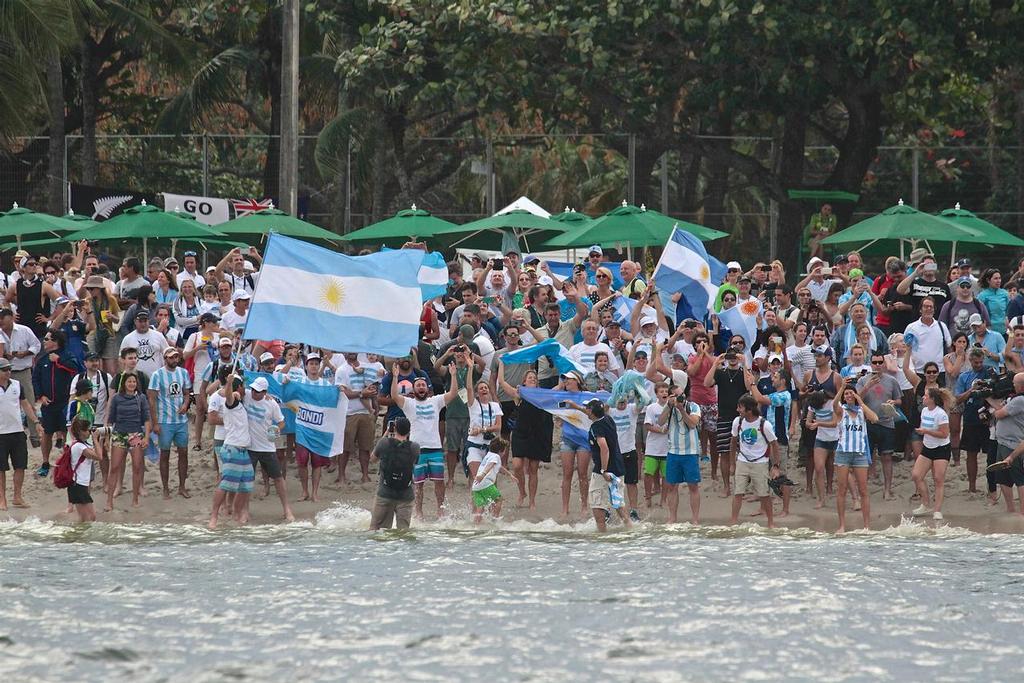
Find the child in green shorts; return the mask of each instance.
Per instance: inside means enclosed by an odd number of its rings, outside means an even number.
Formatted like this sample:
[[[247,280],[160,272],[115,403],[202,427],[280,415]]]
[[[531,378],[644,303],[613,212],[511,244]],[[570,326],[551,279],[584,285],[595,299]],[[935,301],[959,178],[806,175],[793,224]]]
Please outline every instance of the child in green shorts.
[[[472,483],[472,495],[474,522],[480,525],[485,509],[495,518],[500,516],[502,497],[500,492],[495,483],[499,472],[503,472],[516,481],[514,474],[502,465],[502,460],[508,449],[509,445],[507,441],[500,437],[495,437],[488,443],[488,451],[481,462],[475,478]]]

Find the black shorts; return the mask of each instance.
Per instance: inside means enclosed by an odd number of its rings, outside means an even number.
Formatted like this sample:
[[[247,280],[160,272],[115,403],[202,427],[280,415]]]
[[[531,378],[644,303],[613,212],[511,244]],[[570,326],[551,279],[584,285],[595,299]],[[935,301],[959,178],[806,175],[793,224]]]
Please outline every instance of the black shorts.
[[[869,422],[867,432],[872,451],[884,455],[890,455],[894,452],[895,436],[895,429]]]
[[[624,481],[628,485],[634,485],[638,483],[639,479],[638,454],[636,450],[632,450],[622,454],[625,467]]]
[[[77,483],[71,483],[67,489],[67,495],[69,504],[92,504],[93,500],[90,494],[88,487]]]
[[[67,404],[58,404],[52,402],[41,408],[41,423],[44,433],[50,435],[57,433],[65,432],[67,428],[66,411],[67,413]]]
[[[951,460],[951,448],[949,444],[933,448],[923,447],[922,451],[922,455],[927,458],[934,461],[939,460]]]
[[[8,471],[12,466],[16,470],[26,470],[28,465],[28,457],[26,435],[24,432],[15,432],[13,433],[0,435],[0,471]]]
[[[990,429],[988,425],[982,424],[964,424],[962,429],[960,443],[960,449],[969,452],[976,452],[983,451],[989,439]]]
[[[282,477],[281,467],[277,457],[276,451],[266,452],[259,452],[248,450],[254,471],[259,466],[261,466],[266,475],[272,479],[277,479]]]
[[[993,473],[994,482],[998,485],[1024,487],[1024,458],[1019,457],[1014,460],[1009,469],[1004,470]],[[1014,449],[999,443],[996,454],[996,461],[1004,460]]]

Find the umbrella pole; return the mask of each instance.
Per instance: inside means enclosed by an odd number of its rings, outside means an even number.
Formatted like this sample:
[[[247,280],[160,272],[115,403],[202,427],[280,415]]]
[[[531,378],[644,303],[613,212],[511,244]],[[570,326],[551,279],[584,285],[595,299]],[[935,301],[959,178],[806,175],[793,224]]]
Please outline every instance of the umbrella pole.
[[[178,240],[176,239],[172,239],[172,248],[170,256],[175,259],[176,259],[176,249]]]
[[[144,237],[143,241],[144,249],[144,254],[143,263],[148,265],[148,239]]]
[[[953,241],[951,245],[951,261],[950,265],[951,269],[956,262],[956,252],[957,242]]]

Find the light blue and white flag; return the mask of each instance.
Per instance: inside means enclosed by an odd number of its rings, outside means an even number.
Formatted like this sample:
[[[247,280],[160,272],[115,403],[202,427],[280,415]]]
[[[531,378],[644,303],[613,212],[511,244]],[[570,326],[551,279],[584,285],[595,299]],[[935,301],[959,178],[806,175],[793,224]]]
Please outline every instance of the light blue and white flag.
[[[558,277],[563,280],[571,280],[573,275],[573,269],[576,264],[568,262],[552,261],[548,260],[547,264],[552,272]],[[613,278],[612,287],[616,289],[621,288],[625,284],[621,277],[620,268],[621,264],[617,262],[601,262],[600,265],[607,268],[611,271]],[[588,275],[588,280],[593,285],[593,273],[589,270],[591,265],[587,261]]]
[[[244,339],[282,339],[328,349],[376,353],[387,356],[403,356],[418,343],[422,301],[419,275],[424,253],[417,250],[396,250],[359,257],[349,257],[281,234],[271,234],[243,334]]]
[[[422,264],[419,270],[418,279],[420,284],[423,302],[442,295],[446,294],[448,283],[448,273],[447,264],[441,252],[426,252],[423,256]]]
[[[575,370],[582,375],[586,375],[586,370],[570,356],[568,350],[556,340],[550,338],[519,350],[510,352],[501,356],[501,360],[506,364],[520,364],[533,363],[541,357],[547,357],[561,375]]]
[[[613,319],[620,324],[622,329],[631,332],[631,318],[633,310],[638,302],[624,295],[619,295],[612,301],[613,311]]]
[[[751,299],[744,304],[738,304],[727,310],[724,309],[717,314],[721,323],[735,335],[741,335],[746,342],[748,351],[753,345],[758,335],[757,313],[758,307],[755,300]],[[749,310],[755,311],[752,315]]]
[[[724,278],[727,270],[721,262],[708,255],[701,241],[692,234],[676,227],[666,245],[654,273],[657,288],[664,293],[671,294],[680,293],[692,312],[691,317],[702,321],[708,312],[713,312],[713,306],[717,293],[718,286]]]
[[[344,452],[344,438],[348,400],[344,393],[339,391],[336,385],[327,384],[319,385],[292,380],[283,385],[273,374],[245,372],[246,388],[257,377],[264,377],[269,384],[268,393],[279,401],[285,419],[286,431],[293,430],[296,436],[296,442],[316,454],[326,457],[333,457]]]
[[[588,446],[588,433],[592,423],[589,417],[583,412],[574,409],[558,407],[561,402],[571,401],[581,406],[590,400],[596,398],[606,401],[610,398],[607,392],[594,393],[588,392],[570,392],[520,386],[518,390],[522,399],[547,412],[554,416],[562,419],[562,428],[563,438],[574,445],[584,448]]]

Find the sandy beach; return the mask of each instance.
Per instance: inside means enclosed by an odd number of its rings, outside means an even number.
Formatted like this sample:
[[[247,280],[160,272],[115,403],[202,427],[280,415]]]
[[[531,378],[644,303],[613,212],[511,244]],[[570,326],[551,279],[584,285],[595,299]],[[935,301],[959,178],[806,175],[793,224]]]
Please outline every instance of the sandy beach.
[[[143,497],[139,508],[130,507],[130,491],[116,499],[113,512],[102,512],[103,502],[99,484],[94,482],[92,494],[97,503],[98,521],[133,524],[207,524],[216,480],[211,453],[190,451],[189,500],[175,494],[168,500],[163,500],[157,464],[147,462]],[[1002,500],[998,506],[989,506],[985,494],[969,494],[963,460],[958,468],[949,468],[943,522],[934,522],[930,517],[917,519],[920,524],[963,527],[980,533],[1024,533],[1024,515],[1006,513]],[[574,481],[570,520],[561,519],[561,466],[556,462],[541,465],[537,511],[516,508],[517,490],[514,482],[502,475],[498,482],[505,498],[502,519],[538,522],[548,519],[572,523],[590,519],[589,511],[581,515],[577,488]],[[319,502],[298,501],[301,490],[294,465],[289,465],[286,482],[296,520],[314,520],[319,512],[341,503],[370,510],[376,486],[376,466],[371,464],[371,483],[334,484],[335,473],[324,472]],[[66,513],[66,493],[53,487],[51,479],[39,479],[31,471],[26,474],[25,497],[31,507],[0,511],[0,520],[22,520],[33,518],[48,521],[73,523],[76,515]],[[873,530],[898,525],[916,504],[909,500],[914,491],[909,462],[896,464],[895,485],[896,500],[883,502],[881,481],[870,481]],[[814,510],[814,498],[803,491],[803,472],[790,472],[790,477],[796,482],[789,516],[775,519],[778,526],[832,532],[837,525],[834,497],[829,497],[823,510]],[[720,525],[728,523],[730,500],[721,497],[720,483],[708,480],[708,464],[703,465],[701,524]],[[260,475],[251,506],[251,524],[283,524],[280,504],[275,494],[263,498]],[[447,514],[469,520],[469,490],[465,477],[458,476],[455,488],[447,491]],[[644,522],[663,523],[667,518],[667,509],[658,505],[657,496],[651,509],[644,507],[641,481],[640,513]],[[427,524],[437,519],[432,484],[427,484],[425,510]],[[745,503],[740,520],[763,523],[763,518],[751,515],[759,509],[756,502]],[[689,520],[688,493],[681,486],[679,512],[680,522]],[[848,530],[860,529],[861,514],[848,508]],[[41,461],[37,449],[30,450],[30,463],[33,468]],[[358,464],[350,461],[347,475],[358,478]],[[176,478],[174,454],[171,461],[172,491]],[[228,529],[234,522],[222,518],[221,526]],[[781,499],[775,498],[776,516],[781,509]],[[985,489],[983,474],[978,487]],[[8,472],[8,501],[11,496]],[[125,481],[130,484],[130,471]]]

